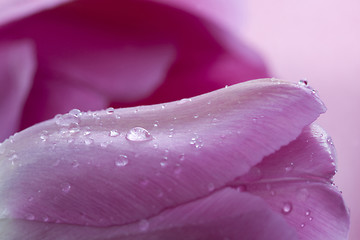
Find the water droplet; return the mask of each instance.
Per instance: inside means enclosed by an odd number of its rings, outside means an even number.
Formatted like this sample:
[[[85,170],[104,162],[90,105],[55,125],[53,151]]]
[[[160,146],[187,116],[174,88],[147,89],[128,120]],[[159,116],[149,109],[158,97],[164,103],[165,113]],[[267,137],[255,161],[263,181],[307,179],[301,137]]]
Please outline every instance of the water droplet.
[[[182,153],[179,157],[180,162],[181,161],[184,161],[185,159],[185,155],[183,154]]]
[[[165,105],[163,105],[162,104],[161,109],[165,109]]]
[[[208,186],[208,191],[210,191],[210,192],[215,190],[215,185],[213,183],[209,183]]]
[[[106,113],[109,114],[113,114],[115,110],[113,107],[110,107],[106,109]]]
[[[292,203],[290,202],[285,202],[283,205],[282,209],[282,213],[286,215],[290,213],[291,213],[293,206],[292,208]]]
[[[305,224],[303,223],[299,226],[302,228],[306,227],[305,226]]]
[[[152,140],[152,137],[150,133],[145,129],[141,127],[135,127],[131,129],[130,129],[128,133],[126,135],[126,139],[130,140],[128,141],[140,142]]]
[[[312,221],[313,219],[313,217],[309,217],[309,221]]]
[[[195,115],[193,116],[195,120],[196,119],[200,116],[198,115]]]
[[[71,115],[77,117],[80,115],[81,115],[81,111],[78,109],[73,109],[69,111],[69,115]]]
[[[69,114],[65,114],[63,115],[59,114],[55,116],[55,121],[58,126],[67,127],[71,126],[75,126],[79,124],[80,121],[77,115]]]
[[[32,202],[34,199],[35,198],[31,196],[28,198],[28,202]]]
[[[310,215],[311,211],[309,210],[305,212],[305,215],[308,216]]]
[[[193,100],[191,99],[186,98],[182,99],[176,103],[180,105],[181,104],[188,103],[186,102],[190,102]]]
[[[109,136],[114,137],[118,136],[121,134],[116,130],[111,130],[109,134]]]
[[[128,163],[128,157],[125,155],[119,155],[119,160],[118,158],[115,162],[115,165],[118,167],[123,167],[127,165]]]
[[[31,221],[34,220],[35,220],[35,216],[32,214],[27,214],[25,217],[26,219]]]
[[[246,175],[246,179],[247,177],[248,181],[255,181],[259,180],[263,177],[263,173],[261,169],[257,167],[252,167],[248,173]]]
[[[43,220],[44,222],[48,222],[49,221],[49,217],[45,216],[44,215]]]
[[[62,183],[61,186],[62,192],[67,193],[71,190],[71,185],[69,183],[65,182],[66,183]]]
[[[85,138],[84,141],[86,145],[91,145],[94,141],[94,140],[89,138]]]
[[[298,83],[299,85],[306,86],[308,85],[308,82],[306,78],[305,79],[301,79]]]
[[[153,125],[154,127],[158,127],[159,123],[159,121],[155,121]]]
[[[149,225],[150,225],[148,221],[145,219],[141,220],[139,222],[139,230],[142,232],[144,232],[148,230],[149,229]]]
[[[288,172],[292,171],[294,168],[294,163],[292,162],[291,161],[290,166],[285,167],[285,171]]]
[[[48,131],[45,130],[41,132],[40,138],[42,142],[46,142],[46,141],[48,138]]]

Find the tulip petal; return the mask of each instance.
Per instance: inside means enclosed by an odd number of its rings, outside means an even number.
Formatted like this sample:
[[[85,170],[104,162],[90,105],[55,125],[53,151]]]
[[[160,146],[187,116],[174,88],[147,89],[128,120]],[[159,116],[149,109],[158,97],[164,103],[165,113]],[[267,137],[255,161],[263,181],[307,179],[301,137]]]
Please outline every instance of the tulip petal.
[[[2,239],[13,240],[17,239],[28,240],[50,240],[54,239],[61,240],[93,240],[97,239],[108,240],[157,240],[164,239],[181,240],[185,239],[202,240],[235,239],[251,239],[264,240],[268,239],[287,240],[298,239],[296,231],[288,225],[283,217],[269,209],[268,205],[261,199],[246,193],[238,192],[231,189],[227,188],[215,192],[212,196],[182,205],[172,209],[168,209],[156,216],[149,219],[144,219],[138,222],[124,226],[120,226],[101,228],[61,224],[43,223],[19,220],[4,220],[0,221],[0,236]]]
[[[329,239],[334,240],[343,239],[347,239],[349,228],[349,213],[339,192],[333,185],[331,180],[335,172],[335,149],[331,139],[323,129],[316,125],[312,125],[305,128],[302,133],[296,140],[285,146],[275,153],[267,157],[247,174],[237,179],[233,184],[238,185],[242,189],[259,196],[267,201],[275,211],[282,212],[290,224],[297,229],[301,239]],[[262,178],[254,180],[253,173],[257,174],[261,172]]]
[[[2,0],[0,3],[0,26],[12,21],[15,21],[41,11],[52,8],[64,3],[71,1],[72,0],[32,0],[28,1],[20,0]]]
[[[1,43],[0,48],[0,122],[0,141],[4,140],[18,129],[20,122],[23,107],[28,95],[30,88],[31,88],[33,76],[36,68],[36,63],[35,54],[32,43],[28,41],[19,41],[17,42]]]
[[[246,172],[268,155],[296,138],[305,126],[314,121],[325,109],[318,97],[307,87],[269,79],[264,79],[236,85],[193,98],[164,104],[123,109],[84,113],[74,110],[69,113],[30,128],[14,136],[0,146],[1,160],[0,176],[2,180],[0,190],[0,205],[10,218],[29,219],[40,221],[58,222],[84,225],[101,226],[120,225],[156,215],[166,208],[173,207],[205,196]]]
[[[172,101],[205,93],[235,83],[261,77],[267,77],[267,71],[261,58],[237,38],[226,32],[215,22],[205,20],[201,14],[197,15],[188,8],[177,8],[169,4],[163,4],[151,1],[113,0],[90,0],[86,1],[73,1],[4,26],[0,31],[1,38],[12,40],[20,38],[32,38],[36,45],[39,61],[39,68],[47,74],[38,74],[35,79],[34,91],[50,96],[54,94],[51,87],[45,92],[37,86],[47,86],[48,76],[58,79],[58,75],[66,81],[73,82],[76,88],[81,85],[85,92],[89,89],[103,96],[114,106],[123,107]],[[44,102],[39,100],[39,94],[32,94],[26,108],[28,112],[35,112],[45,120],[55,112],[61,113],[63,109],[47,108]],[[28,116],[25,128],[39,121]],[[82,108],[83,112],[93,108]],[[229,48],[230,41],[235,48]],[[60,100],[55,106],[62,105]],[[219,39],[227,38],[226,42]]]

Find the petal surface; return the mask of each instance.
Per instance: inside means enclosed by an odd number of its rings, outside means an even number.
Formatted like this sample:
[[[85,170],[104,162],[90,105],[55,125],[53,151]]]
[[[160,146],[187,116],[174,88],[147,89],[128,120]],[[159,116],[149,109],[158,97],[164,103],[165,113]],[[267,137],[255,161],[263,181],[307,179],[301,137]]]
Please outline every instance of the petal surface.
[[[0,26],[5,24],[28,16],[42,11],[47,9],[52,8],[64,3],[72,1],[70,0],[29,0],[31,1],[23,0],[2,0],[0,3]]]
[[[15,220],[4,220],[0,221],[0,237],[10,240],[20,239],[27,240],[35,240],[39,239],[48,240],[52,239],[65,240],[93,240],[97,239],[108,240],[163,240],[167,239],[180,240],[184,239],[197,240],[238,239],[248,240],[252,239],[261,240],[271,239],[284,240],[293,240],[298,239],[295,229],[288,225],[283,217],[279,214],[273,212],[263,200],[247,193],[239,192],[229,188],[220,190],[209,196],[175,208],[165,210],[157,216],[124,226],[117,226],[104,228],[100,228],[52,223],[40,223],[31,221]]]
[[[299,233],[300,239],[347,239],[349,228],[349,213],[342,198],[341,194],[333,184],[331,179],[335,173],[335,149],[331,139],[323,129],[317,125],[312,125],[305,128],[300,136],[295,140],[275,153],[267,157],[259,164],[250,170],[249,173],[237,179],[237,185],[242,189],[251,193],[259,196],[267,201],[275,211],[281,212],[291,225],[295,227]]]
[[[17,42],[11,42],[0,43],[0,119],[0,141],[4,140],[9,136],[15,133],[19,127],[22,113],[22,110],[31,88],[34,74],[36,67],[36,58],[32,43],[28,41],[19,41]]]
[[[126,224],[155,215],[167,208],[176,206],[206,196],[236,178],[242,175],[268,155],[296,138],[305,126],[314,121],[325,109],[318,97],[309,89],[300,85],[268,79],[264,79],[239,84],[190,99],[158,105],[84,113],[74,110],[68,114],[59,116],[52,120],[34,126],[12,137],[0,146],[1,160],[0,176],[2,180],[0,206],[10,218],[29,219],[40,221],[58,222],[94,226],[105,226]]]

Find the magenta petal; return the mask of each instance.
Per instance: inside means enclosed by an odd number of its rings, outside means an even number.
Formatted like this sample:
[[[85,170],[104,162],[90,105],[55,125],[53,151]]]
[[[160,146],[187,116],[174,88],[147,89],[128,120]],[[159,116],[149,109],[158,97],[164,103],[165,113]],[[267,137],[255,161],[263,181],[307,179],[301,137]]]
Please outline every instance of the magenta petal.
[[[246,172],[268,155],[296,138],[304,127],[314,121],[325,109],[318,97],[307,87],[269,79],[264,79],[236,85],[193,98],[165,104],[96,112],[82,113],[76,110],[25,130],[0,145],[1,159],[1,197],[0,207],[5,208],[9,218],[30,219],[38,221],[45,221],[97,226],[122,225],[158,214],[166,208],[173,207],[205,196]]]
[[[0,44],[0,120],[0,141],[2,141],[18,130],[24,104],[28,96],[32,83],[33,76],[36,68],[36,63],[35,54],[32,43],[28,41],[19,41],[15,42],[6,42]]]
[[[247,174],[237,179],[234,183],[250,193],[257,195],[266,200],[276,212],[282,212],[290,224],[297,229],[301,239],[325,239],[334,240],[347,239],[349,228],[349,213],[339,192],[333,185],[331,180],[335,172],[335,150],[331,139],[323,129],[316,125],[312,125],[305,128],[302,133],[296,140],[285,146],[275,153],[265,158],[261,163],[257,165]]]
[[[28,1],[20,0],[2,0],[0,4],[0,26],[12,21],[20,19],[30,15],[50,8],[55,7],[61,4],[71,1],[72,0],[32,0]]]
[[[61,240],[91,240],[95,239],[110,240],[181,240],[185,239],[202,240],[235,239],[248,239],[265,240],[269,239],[286,240],[298,239],[296,232],[292,227],[288,225],[283,217],[279,214],[273,212],[263,200],[247,193],[243,193],[228,189],[224,189],[218,191],[207,197],[170,209],[165,210],[157,216],[147,219],[143,219],[135,223],[123,226],[118,226],[103,228],[88,227],[62,224],[38,223],[30,221],[14,220],[4,221],[0,222],[0,237],[9,240],[21,239],[24,240],[50,240],[54,239]]]

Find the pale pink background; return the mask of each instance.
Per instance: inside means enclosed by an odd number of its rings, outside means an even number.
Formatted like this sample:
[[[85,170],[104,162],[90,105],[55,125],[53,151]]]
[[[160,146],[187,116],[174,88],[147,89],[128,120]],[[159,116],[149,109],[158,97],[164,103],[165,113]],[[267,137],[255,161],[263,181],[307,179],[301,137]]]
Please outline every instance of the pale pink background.
[[[328,108],[327,113],[320,118],[319,122],[332,136],[337,149],[339,170],[335,179],[336,183],[343,192],[345,200],[351,211],[351,221],[350,240],[356,240],[360,238],[360,114],[360,0],[350,0],[338,1],[332,0],[274,0],[270,1],[260,0],[248,0],[245,6],[246,24],[242,24],[246,41],[262,53],[272,73],[276,77],[293,81],[306,77],[312,87],[317,90]]]

